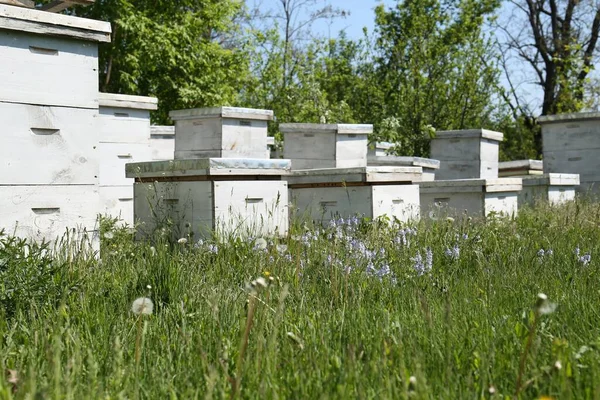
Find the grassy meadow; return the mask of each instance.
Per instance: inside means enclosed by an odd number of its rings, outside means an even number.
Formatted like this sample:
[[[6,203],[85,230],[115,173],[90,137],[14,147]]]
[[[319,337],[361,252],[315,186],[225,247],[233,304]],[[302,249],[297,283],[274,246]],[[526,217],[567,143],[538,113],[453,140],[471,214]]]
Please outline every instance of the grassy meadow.
[[[173,244],[159,236],[147,243],[133,241],[133,229],[118,228],[113,221],[103,221],[100,261],[67,240],[53,250],[6,236],[0,237],[0,368],[0,399],[231,399],[516,399],[600,399],[600,204],[579,200],[563,206],[522,209],[516,219],[446,220],[410,225],[391,224],[387,221],[341,220],[320,230],[306,222],[296,221],[288,238],[198,242],[186,237]]]

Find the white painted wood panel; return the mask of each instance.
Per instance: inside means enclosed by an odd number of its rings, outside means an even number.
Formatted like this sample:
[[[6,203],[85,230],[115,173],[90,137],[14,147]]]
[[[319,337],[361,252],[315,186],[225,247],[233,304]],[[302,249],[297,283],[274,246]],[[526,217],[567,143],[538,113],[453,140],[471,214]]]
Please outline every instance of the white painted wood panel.
[[[175,225],[175,237],[182,237],[190,233],[196,238],[211,236],[213,229],[219,229],[220,234],[249,235],[286,235],[288,230],[288,196],[287,183],[280,181],[226,181],[212,182],[208,181],[192,182],[172,182],[136,183],[134,187],[134,202],[135,220],[142,223],[140,232],[144,235],[152,234],[157,227],[162,227],[170,221]]]
[[[549,152],[544,152],[544,173],[562,173],[579,174],[582,182],[596,182],[600,181],[600,150],[594,149],[589,149],[585,150],[577,150]]]
[[[372,187],[373,209],[373,217],[387,216],[392,220],[395,218],[403,222],[414,221],[420,219],[420,204],[419,185],[377,185]]]
[[[100,106],[98,123],[100,142],[127,143],[144,143],[148,144],[150,140],[150,116],[149,111],[123,108]]]
[[[486,217],[493,213],[497,215],[510,217],[512,216],[516,216],[518,212],[518,192],[496,192],[492,193],[485,193],[485,207],[484,212]]]
[[[423,218],[436,219],[443,219],[447,217],[467,216],[482,217],[484,214],[484,197],[485,193],[481,192],[450,192],[440,191],[439,193],[431,192],[425,192],[421,191],[420,195],[421,209],[421,214]]]
[[[61,184],[96,184],[98,180],[98,132],[96,128],[97,111],[84,109],[27,105],[0,102],[0,158],[3,166],[0,170],[0,184],[50,185]]]
[[[67,186],[0,186],[0,227],[5,229],[7,233],[14,233],[18,236],[29,238],[39,241],[43,240],[52,241],[63,236],[67,228],[86,229],[91,232],[97,230],[97,216],[100,211],[99,198],[97,187],[90,185],[69,185]]]
[[[363,165],[357,165],[359,166],[366,166],[366,162],[368,149],[368,141],[366,135],[361,135],[352,134],[348,135],[338,135],[336,146],[336,160],[341,161],[350,160],[348,161],[363,160]]]
[[[98,147],[100,155],[99,182],[99,186],[121,186],[133,184],[133,178],[126,178],[125,165],[129,163],[151,161],[152,157],[152,152],[149,144],[113,143],[100,143]]]
[[[327,160],[334,161],[336,154],[336,139],[335,134],[309,133],[285,133],[283,145],[283,158],[292,160],[293,166],[295,160],[308,160],[312,159],[317,160]]]
[[[182,159],[215,157],[232,158],[265,158],[265,150],[267,146],[267,121],[246,119],[214,118],[192,119],[175,120],[175,159]]]
[[[373,194],[370,186],[361,186],[357,187],[328,187],[312,188],[290,189],[290,199],[293,206],[296,210],[296,214],[301,217],[306,216],[316,221],[321,221],[325,224],[331,220],[341,217],[346,218],[357,215],[373,218]]]
[[[246,237],[267,236],[285,236],[288,232],[289,220],[288,207],[289,203],[287,182],[279,181],[263,181],[258,183],[249,181],[219,181],[213,183],[214,195],[214,222],[215,230],[220,234],[225,236],[230,235]]]
[[[173,240],[183,237],[192,231],[195,237],[208,237],[213,229],[213,205],[212,182],[206,181],[204,182],[168,182],[134,183],[134,222],[139,224],[138,233],[139,237],[151,236],[155,234],[157,229],[167,228],[170,233],[173,226]]]
[[[133,223],[134,209],[133,200],[133,184],[126,186],[109,186],[99,187],[99,191],[101,210],[101,214],[115,218],[119,218],[122,222],[132,226]]]
[[[0,92],[0,101],[43,105],[88,108],[98,109],[98,60],[96,43],[18,32],[0,30],[0,81],[2,85]]]

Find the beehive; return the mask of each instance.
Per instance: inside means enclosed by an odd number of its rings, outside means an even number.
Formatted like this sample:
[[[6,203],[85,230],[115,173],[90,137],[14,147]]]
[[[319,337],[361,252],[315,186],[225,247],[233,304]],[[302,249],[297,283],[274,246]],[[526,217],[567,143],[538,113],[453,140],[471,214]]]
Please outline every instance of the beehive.
[[[467,130],[441,131],[436,133],[436,137],[431,140],[431,146],[430,157],[440,161],[440,168],[436,173],[436,179],[442,180],[463,179],[485,179],[498,177],[498,168],[499,142],[503,140],[503,133],[480,129]]]
[[[175,123],[175,159],[212,158],[265,158],[267,146],[267,122],[273,119],[273,111],[232,107],[217,107],[171,111],[169,115]]]
[[[600,113],[596,112],[578,113],[543,116],[538,119],[542,129],[543,145],[544,173],[579,174],[581,183],[577,189],[581,192],[592,192],[596,194],[600,191],[600,159],[598,155],[600,151]]]
[[[435,180],[435,173],[440,167],[440,161],[426,158],[416,157],[396,156],[388,155],[387,150],[392,147],[392,143],[376,143],[374,147],[368,149],[368,166],[408,166],[421,167],[423,172],[422,173],[421,181],[431,181]]]
[[[328,168],[350,168],[367,166],[367,149],[368,135],[372,133],[373,129],[372,125],[342,124],[310,124],[291,123],[287,124],[280,124],[279,128],[284,136],[284,158],[292,160],[292,169],[296,170],[313,168],[317,169]]]
[[[151,161],[152,157],[150,145],[150,111],[157,110],[157,98],[104,93],[99,93],[99,115],[98,122],[100,135],[98,149],[100,156],[99,179],[99,191],[102,213],[118,218],[129,224],[133,224],[133,179],[125,177],[125,163]]]
[[[532,176],[523,178],[523,188],[519,195],[519,205],[523,205],[527,204],[532,205],[539,201],[548,202],[553,205],[561,204],[575,199],[576,187],[580,184],[579,175],[575,174],[555,174],[551,173],[537,176]]]
[[[101,208],[98,193],[99,163],[98,94],[98,42],[110,42],[110,24],[76,17],[5,5],[0,5],[0,124],[3,134],[0,140],[0,157],[4,166],[0,170],[0,206],[4,215],[0,220],[0,228],[5,228],[7,232],[32,239],[53,241],[64,233],[67,227],[93,231],[97,229],[96,217]]]
[[[421,182],[420,187],[421,208],[423,215],[429,218],[456,217],[470,216],[475,217],[485,217],[491,214],[512,216],[517,214],[518,206],[518,195],[522,188],[522,178],[497,178],[495,179],[474,179],[448,180],[428,182]]]
[[[396,218],[401,221],[415,220],[419,218],[419,187],[413,183],[421,179],[422,169],[418,167],[358,167],[348,168],[301,170],[293,171],[287,179],[289,184],[291,202],[299,216],[308,216],[314,220],[326,223],[332,219],[341,217],[345,218],[360,215],[370,218],[377,218],[383,216],[387,216],[392,220]]]
[[[175,142],[175,126],[151,126],[150,145],[153,161],[174,160]]]
[[[499,162],[499,177],[524,177],[539,176],[543,174],[543,161],[539,160],[531,160],[519,160],[503,162]]]
[[[175,238],[190,235],[195,238],[203,238],[211,235],[214,230],[220,237],[235,236],[286,235],[288,230],[288,185],[282,178],[290,169],[290,160],[211,158],[127,164],[127,176],[136,180],[134,188],[134,208],[135,220],[141,223],[139,231],[140,235],[152,235],[156,230],[165,226],[169,220],[174,227]]]

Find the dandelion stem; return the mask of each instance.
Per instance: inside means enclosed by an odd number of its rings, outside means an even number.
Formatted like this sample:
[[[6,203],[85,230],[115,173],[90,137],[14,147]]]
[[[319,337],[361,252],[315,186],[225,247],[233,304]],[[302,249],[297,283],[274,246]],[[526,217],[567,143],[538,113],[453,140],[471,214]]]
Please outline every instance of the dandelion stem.
[[[536,330],[538,318],[539,318],[539,313],[537,310],[534,314],[534,319],[529,331],[529,332],[525,348],[521,356],[519,367],[519,370],[517,378],[516,387],[514,398],[517,399],[523,387],[522,383],[527,357],[532,345]]]
[[[250,331],[252,327],[254,314],[256,306],[256,299],[254,296],[250,296],[249,299],[248,311],[244,333],[241,341],[240,346],[237,362],[235,379],[233,381],[233,386],[232,390],[231,399],[236,398],[241,385],[241,381],[243,369],[244,356],[248,345]]]

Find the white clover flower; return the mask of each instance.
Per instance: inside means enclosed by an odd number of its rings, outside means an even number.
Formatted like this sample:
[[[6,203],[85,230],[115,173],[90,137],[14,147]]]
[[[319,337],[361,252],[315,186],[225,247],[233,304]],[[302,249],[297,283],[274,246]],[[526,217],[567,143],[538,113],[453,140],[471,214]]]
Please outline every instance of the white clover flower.
[[[135,299],[132,305],[132,312],[136,315],[151,315],[153,312],[153,303],[151,299],[144,297],[139,298]]]
[[[266,240],[263,238],[257,238],[255,242],[254,249],[261,250],[262,250],[266,249],[268,244]]]
[[[492,395],[496,393],[496,390],[494,386],[490,386],[488,390],[489,394]]]
[[[187,244],[188,241],[187,238],[180,238],[178,241],[179,244],[183,245]]]
[[[548,301],[548,297],[543,293],[539,293],[537,297],[536,307],[536,311],[541,315],[545,315],[553,313],[556,309],[557,305]]]
[[[114,236],[113,232],[107,231],[109,232],[105,232],[103,236],[104,236],[104,238],[109,240],[114,238]]]
[[[268,284],[266,279],[264,277],[260,277],[253,281],[253,286],[259,286],[265,288],[266,288]]]

